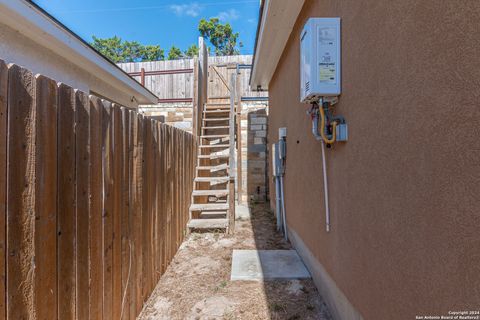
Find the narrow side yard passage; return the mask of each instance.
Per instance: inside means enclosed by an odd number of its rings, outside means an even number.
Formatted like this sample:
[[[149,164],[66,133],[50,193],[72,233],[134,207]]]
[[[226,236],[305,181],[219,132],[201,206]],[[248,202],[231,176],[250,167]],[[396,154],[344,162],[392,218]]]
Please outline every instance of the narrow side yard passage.
[[[276,232],[273,215],[264,204],[251,207],[251,219],[246,216],[237,220],[235,234],[230,236],[222,233],[193,233],[185,240],[170,266],[160,280],[138,319],[293,319],[330,319],[328,310],[311,279],[295,280],[245,281],[230,281],[232,249],[247,249],[268,250],[291,249],[290,245]]]

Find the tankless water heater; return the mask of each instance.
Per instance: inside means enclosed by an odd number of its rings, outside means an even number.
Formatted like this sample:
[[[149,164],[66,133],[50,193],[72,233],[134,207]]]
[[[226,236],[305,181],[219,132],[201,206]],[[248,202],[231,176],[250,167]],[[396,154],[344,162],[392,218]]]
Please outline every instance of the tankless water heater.
[[[316,101],[321,97],[329,97],[341,95],[341,41],[340,18],[310,18],[305,25],[301,34],[300,57],[300,70],[301,78],[300,91],[301,102],[308,103]]]

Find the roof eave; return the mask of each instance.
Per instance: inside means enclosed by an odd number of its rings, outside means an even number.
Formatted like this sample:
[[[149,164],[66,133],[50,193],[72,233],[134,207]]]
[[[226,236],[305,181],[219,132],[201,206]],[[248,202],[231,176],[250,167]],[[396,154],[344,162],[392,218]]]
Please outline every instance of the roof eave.
[[[158,101],[158,97],[131,77],[125,72],[90,46],[89,44],[31,1],[21,0],[14,1],[8,0],[0,0],[0,16],[3,23],[7,24],[25,36],[60,55],[72,63],[104,80],[114,87],[130,94],[134,97],[138,104],[156,104]]]
[[[259,18],[259,25],[257,29],[257,34],[250,85],[253,90],[261,89],[262,90],[268,90],[269,83],[272,78],[278,63],[292,31],[298,16],[304,4],[305,0],[295,0],[283,1],[265,0],[262,6],[261,15]]]

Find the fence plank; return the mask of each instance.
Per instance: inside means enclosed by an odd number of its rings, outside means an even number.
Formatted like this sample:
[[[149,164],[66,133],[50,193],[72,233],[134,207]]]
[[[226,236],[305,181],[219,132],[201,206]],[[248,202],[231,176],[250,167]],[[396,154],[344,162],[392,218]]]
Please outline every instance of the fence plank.
[[[135,270],[136,270],[135,277],[135,312],[137,316],[140,312],[143,306],[142,285],[142,212],[143,202],[142,198],[143,194],[143,144],[144,133],[143,126],[143,115],[137,115],[136,118],[134,132],[134,162],[133,181],[134,185],[133,189],[134,209],[133,211],[134,229],[135,263],[136,261]]]
[[[130,277],[131,271],[131,252],[129,209],[130,181],[130,155],[131,155],[129,147],[130,141],[130,114],[127,108],[121,108],[122,134],[122,163],[123,165],[121,175],[122,182],[121,225],[121,278],[122,284],[121,319],[126,320],[130,319],[131,291]]]
[[[160,200],[161,208],[161,212],[160,219],[161,227],[160,231],[161,239],[160,241],[161,245],[161,273],[165,272],[166,268],[166,192],[167,194],[166,185],[166,179],[163,177],[166,177],[166,154],[167,156],[166,147],[166,141],[165,124],[159,124],[160,128],[160,139],[161,147],[160,145],[161,153],[161,174],[162,178],[160,182],[161,196]]]
[[[90,272],[89,264],[90,248],[89,244],[90,234],[90,143],[89,139],[90,133],[90,105],[88,95],[78,90],[75,93],[75,171],[76,189],[75,193],[76,201],[76,283],[76,313],[77,319],[89,319],[90,300],[89,302]]]
[[[36,95],[35,99],[36,115],[36,138],[35,173],[36,177],[35,192],[35,295],[36,316],[40,319],[56,319],[57,315],[57,231],[57,208],[56,197],[51,195],[57,195],[57,87],[56,82],[38,74],[35,78]]]
[[[122,225],[121,225],[123,214],[123,187],[122,170],[124,166],[123,161],[123,155],[124,153],[122,132],[123,134],[122,115],[119,105],[113,105],[113,162],[113,196],[114,200],[113,213],[113,314],[113,320],[121,319],[122,299],[122,269],[121,265],[122,261]]]
[[[31,72],[12,64],[9,68],[8,91],[8,149],[7,172],[7,245],[8,254],[7,261],[7,317],[11,319],[28,319],[31,314],[35,314],[33,293],[35,273],[34,258],[34,211],[35,195],[34,191],[35,185],[35,125],[34,102],[34,80]]]
[[[103,217],[102,221],[103,229],[103,319],[112,319],[113,309],[113,215],[114,206],[113,187],[114,183],[113,178],[113,152],[112,119],[112,108],[111,103],[107,101],[103,101],[102,132],[103,172]]]
[[[151,223],[150,219],[152,211],[151,190],[151,185],[152,181],[151,176],[151,166],[152,162],[151,155],[151,148],[152,144],[151,133],[151,122],[149,118],[144,118],[145,134],[145,142],[144,155],[145,159],[143,169],[143,173],[145,184],[142,213],[143,247],[142,251],[143,281],[143,301],[146,301],[150,292],[151,282],[150,278],[151,276],[151,265],[150,261],[151,251]]]
[[[158,279],[157,278],[158,248],[158,188],[158,182],[159,178],[158,173],[158,163],[159,159],[158,154],[158,127],[156,121],[152,121],[152,133],[153,161],[153,189],[152,196],[153,200],[152,231],[152,271],[152,291]]]
[[[102,197],[103,193],[102,182],[102,127],[103,105],[100,99],[90,95],[90,212],[89,210],[90,217],[89,221],[90,231],[90,239],[89,243],[90,247],[89,261],[90,269],[90,298],[89,296],[90,309],[89,313],[90,319],[103,320],[103,256],[102,245],[103,241],[102,236]]]
[[[59,319],[75,319],[76,301],[76,291],[75,287],[76,279],[76,262],[75,256],[76,234],[75,171],[75,97],[74,90],[70,87],[60,83],[58,90],[58,192],[57,196],[58,206],[57,227],[58,237],[57,241],[58,247],[58,277],[57,281],[58,287],[58,315]]]
[[[7,168],[7,101],[8,79],[8,70],[4,61],[0,60],[0,319],[6,319],[6,237],[6,212]]]
[[[130,310],[130,319],[136,319],[137,314],[136,301],[136,265],[136,245],[135,232],[136,228],[135,203],[135,196],[134,163],[134,151],[135,153],[134,141],[137,119],[137,114],[133,111],[129,111],[129,147],[128,151],[129,173],[129,207],[128,217],[130,237],[129,240],[131,259],[129,262],[130,272],[129,282]]]

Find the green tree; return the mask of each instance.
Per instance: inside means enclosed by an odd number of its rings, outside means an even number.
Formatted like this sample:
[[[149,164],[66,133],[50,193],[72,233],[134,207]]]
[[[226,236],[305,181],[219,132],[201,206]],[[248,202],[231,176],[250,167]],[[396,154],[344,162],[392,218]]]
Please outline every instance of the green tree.
[[[151,61],[164,60],[164,51],[157,45],[143,45],[136,41],[122,41],[122,39],[116,36],[104,39],[93,36],[93,41],[91,44],[94,48],[114,63],[131,62]]]
[[[183,58],[183,54],[181,50],[177,47],[173,45],[170,49],[168,55],[168,60],[173,60]]]
[[[198,56],[199,52],[199,48],[196,44],[192,44],[184,53],[186,57],[192,58],[196,56]]]
[[[207,21],[206,19],[201,19],[199,23],[198,29],[200,33],[204,38],[208,39],[215,49],[215,55],[237,55],[240,53],[239,48],[243,47],[243,44],[241,42],[237,43],[239,37],[239,33],[234,33],[232,28],[229,23],[224,24],[220,23],[218,18],[211,18]]]

